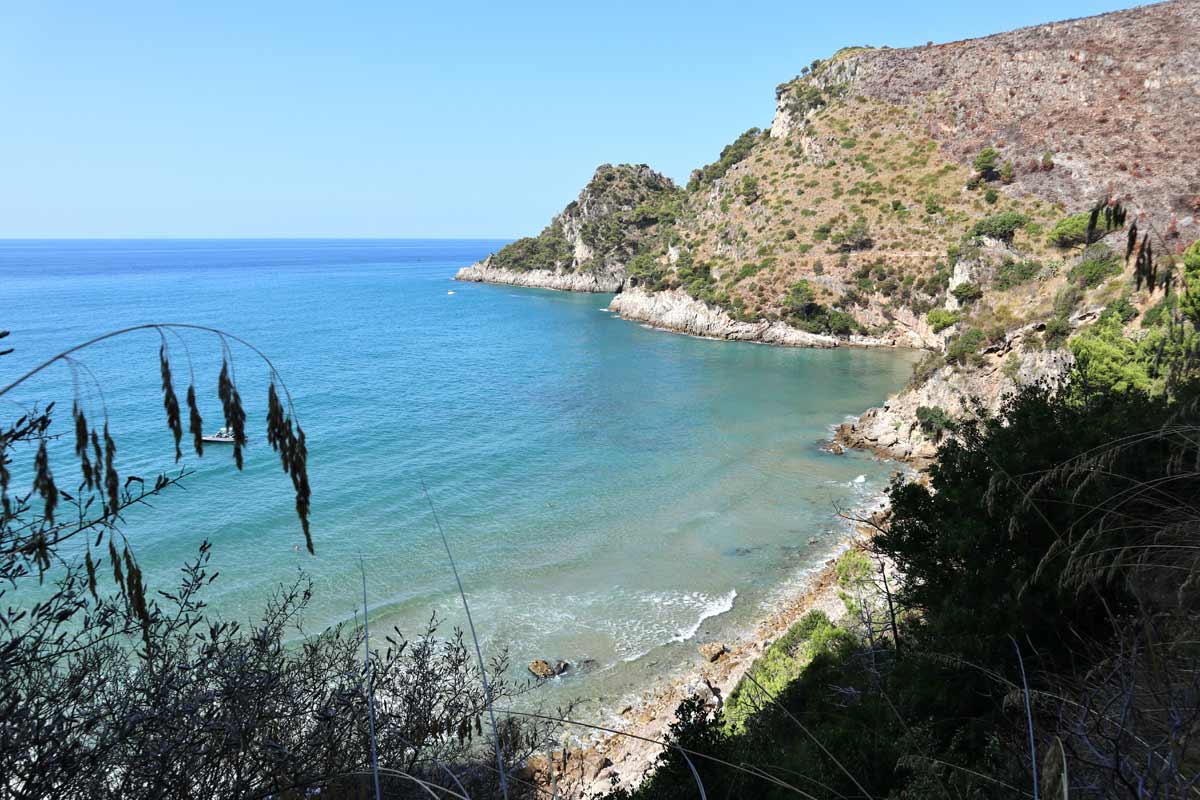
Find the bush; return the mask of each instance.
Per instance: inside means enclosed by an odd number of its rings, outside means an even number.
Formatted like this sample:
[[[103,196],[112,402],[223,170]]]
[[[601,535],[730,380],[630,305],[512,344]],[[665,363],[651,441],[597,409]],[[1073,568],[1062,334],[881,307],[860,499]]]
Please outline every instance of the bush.
[[[1029,222],[1029,218],[1025,215],[1012,211],[1008,211],[986,217],[976,222],[972,231],[974,236],[982,236],[1005,242],[1011,242],[1016,232]]]
[[[964,305],[969,305],[979,300],[983,295],[983,290],[977,284],[968,281],[958,285],[952,290],[952,294],[958,301]]]
[[[747,205],[753,204],[760,198],[759,185],[757,178],[747,175],[742,178],[737,187],[736,194],[744,199]]]
[[[1122,324],[1126,324],[1138,316],[1138,312],[1126,298],[1119,298],[1108,305],[1101,315],[1101,319],[1106,319],[1110,317],[1114,317],[1119,320]]]
[[[1085,243],[1087,236],[1087,228],[1090,216],[1088,212],[1084,212],[1066,217],[1055,224],[1051,231],[1050,236],[1051,242],[1060,247],[1069,247]]]
[[[556,221],[536,237],[527,237],[519,239],[507,245],[491,256],[491,265],[497,268],[521,272],[532,270],[553,270],[572,262],[574,251],[562,232],[561,228]]]
[[[940,440],[945,433],[954,431],[956,427],[954,419],[943,409],[939,407],[919,406],[916,411],[916,417],[920,428],[924,435],[936,442]]]
[[[835,234],[831,240],[833,244],[838,245],[841,250],[850,251],[868,248],[873,244],[866,218],[858,217],[848,228]]]
[[[1042,335],[1044,346],[1048,349],[1056,349],[1061,347],[1067,340],[1072,330],[1069,322],[1064,316],[1055,316],[1048,321]]]
[[[999,193],[993,188],[990,187],[985,191],[984,196],[985,202],[993,206],[999,199]]]
[[[649,253],[641,253],[631,259],[626,268],[631,286],[639,286],[652,291],[663,289],[667,286],[669,273],[666,267],[660,264],[658,259]]]
[[[962,333],[951,340],[948,344],[945,356],[946,363],[964,365],[970,363],[977,363],[980,359],[978,351],[982,347],[986,340],[983,330],[973,328]]]
[[[1093,288],[1098,286],[1110,277],[1119,274],[1122,270],[1122,264],[1120,258],[1108,248],[1102,245],[1097,245],[1087,250],[1079,263],[1072,267],[1068,275],[1071,280],[1082,287]]]
[[[935,333],[939,333],[958,322],[961,316],[956,312],[943,309],[934,309],[928,312],[926,319]]]
[[[974,169],[979,176],[989,181],[996,176],[996,169],[999,162],[1000,154],[995,148],[988,146],[983,148],[973,161],[973,165]]]
[[[1082,212],[1064,218],[1055,224],[1050,233],[1050,239],[1053,244],[1063,248],[1094,243],[1116,227],[1106,226],[1106,219],[1104,214],[1098,215],[1097,224],[1089,241],[1087,233],[1090,217],[1090,212]]]
[[[1033,261],[1014,262],[1010,260],[1003,263],[996,273],[995,285],[1002,290],[1007,290],[1035,278],[1041,273],[1043,266],[1039,262]]]
[[[722,149],[718,161],[694,171],[688,183],[687,189],[692,192],[703,186],[711,185],[714,181],[724,176],[731,167],[748,157],[760,135],[761,131],[757,128],[751,128],[739,136],[734,142]]]

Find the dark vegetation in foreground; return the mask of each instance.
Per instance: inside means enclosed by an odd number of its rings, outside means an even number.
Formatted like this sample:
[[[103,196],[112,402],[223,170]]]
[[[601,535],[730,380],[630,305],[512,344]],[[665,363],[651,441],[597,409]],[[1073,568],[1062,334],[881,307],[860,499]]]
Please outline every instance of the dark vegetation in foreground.
[[[549,742],[550,724],[503,718],[489,725],[489,706],[506,704],[528,688],[508,683],[503,652],[484,664],[458,631],[439,631],[436,618],[413,638],[394,633],[365,657],[363,625],[344,625],[312,634],[301,625],[312,587],[306,577],[275,590],[258,619],[244,624],[215,617],[205,608],[205,589],[219,577],[209,567],[210,545],[197,540],[197,557],[182,567],[178,586],[148,586],[120,524],[129,508],[158,499],[189,476],[186,468],[151,479],[117,473],[116,443],[106,421],[95,425],[78,399],[69,426],[57,425],[54,406],[31,409],[0,429],[0,798],[281,798],[374,796],[373,758],[382,795],[426,795],[421,783],[444,785],[473,798],[501,793],[497,759],[507,773]],[[267,361],[271,377],[266,435],[296,489],[297,509],[309,548],[307,446],[278,376]],[[187,326],[145,326],[159,335],[163,405],[180,460],[186,425],[197,457],[203,454],[201,405],[211,401],[190,384],[181,408],[167,344]],[[234,338],[216,331],[224,358],[217,393],[223,423],[235,433],[234,456],[239,470],[248,425],[232,370]],[[47,362],[89,375],[73,351]],[[509,797],[527,796],[529,789],[514,778],[507,781]],[[34,374],[0,388],[0,398]]]

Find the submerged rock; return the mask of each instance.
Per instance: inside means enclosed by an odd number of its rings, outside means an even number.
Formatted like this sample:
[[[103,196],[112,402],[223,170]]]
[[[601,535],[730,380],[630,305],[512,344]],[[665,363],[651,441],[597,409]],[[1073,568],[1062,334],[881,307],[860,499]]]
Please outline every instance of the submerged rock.
[[[567,661],[559,660],[552,664],[548,661],[544,659],[536,659],[529,664],[528,668],[529,672],[539,679],[548,679],[562,674],[569,670],[571,665]]]

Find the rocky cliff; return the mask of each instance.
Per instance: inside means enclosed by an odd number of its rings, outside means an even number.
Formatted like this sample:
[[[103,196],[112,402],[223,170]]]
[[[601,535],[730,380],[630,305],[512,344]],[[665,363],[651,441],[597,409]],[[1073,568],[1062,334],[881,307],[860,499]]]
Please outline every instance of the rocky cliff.
[[[641,251],[658,247],[660,230],[672,220],[681,192],[672,181],[644,165],[605,165],[600,166],[584,190],[537,236],[517,240],[480,262],[460,270],[457,279],[586,292],[613,292],[619,290],[626,280],[626,264]]]
[[[1042,25],[968,41],[903,49],[857,47],[815,62],[776,90],[776,112],[769,129],[750,128],[679,189],[645,167],[601,167],[582,195],[538,237],[517,243],[459,274],[459,278],[619,293],[611,308],[629,319],[694,335],[802,346],[910,346],[932,353],[908,390],[842,432],[843,440],[911,459],[927,456],[932,442],[918,420],[918,408],[961,414],[970,395],[990,405],[1019,382],[1063,375],[1070,366],[1072,341],[1107,309],[1118,309],[1124,337],[1135,342],[1149,335],[1142,326],[1161,318],[1161,301],[1134,280],[1124,256],[1123,219],[1088,230],[1087,211],[1097,203],[1123,204],[1143,231],[1153,230],[1158,253],[1178,253],[1200,234],[1200,169],[1196,164],[1200,111],[1200,0],[1179,0],[1090,18]]]

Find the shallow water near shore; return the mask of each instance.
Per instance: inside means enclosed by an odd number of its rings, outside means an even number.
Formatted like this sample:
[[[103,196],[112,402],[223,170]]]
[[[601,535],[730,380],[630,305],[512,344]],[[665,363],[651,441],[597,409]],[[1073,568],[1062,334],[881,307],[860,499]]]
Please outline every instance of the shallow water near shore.
[[[184,322],[218,327],[247,339],[269,354],[290,388],[309,443],[316,556],[305,554],[289,483],[263,439],[267,370],[246,351],[235,347],[237,377],[251,423],[246,469],[238,475],[229,452],[211,446],[182,490],[129,513],[127,532],[152,588],[170,588],[203,538],[211,539],[218,578],[208,593],[210,608],[226,618],[251,619],[275,586],[306,573],[316,585],[304,627],[313,632],[361,611],[360,555],[364,562],[373,633],[417,633],[433,611],[449,626],[465,624],[449,565],[422,488],[424,482],[454,551],[478,630],[487,647],[510,646],[515,678],[534,657],[591,664],[551,683],[545,695],[614,699],[693,656],[697,641],[725,636],[756,619],[781,588],[821,562],[845,529],[835,512],[864,503],[883,488],[893,467],[858,452],[836,457],[821,448],[834,424],[879,402],[905,382],[915,355],[896,351],[790,349],[703,340],[646,329],[603,311],[610,297],[451,282],[453,272],[503,245],[499,241],[170,241],[0,242],[0,269],[15,354],[0,360],[1,383],[63,348],[113,329],[148,322]],[[157,334],[144,332],[104,343],[80,355],[104,391],[83,371],[56,366],[14,394],[21,403],[52,399],[69,408],[75,384],[93,420],[109,413],[121,473],[148,476],[174,467],[158,389]],[[216,388],[220,344],[210,335],[189,332],[169,340],[181,393],[190,352],[208,428],[220,427]],[[64,454],[62,472],[76,469]]]

